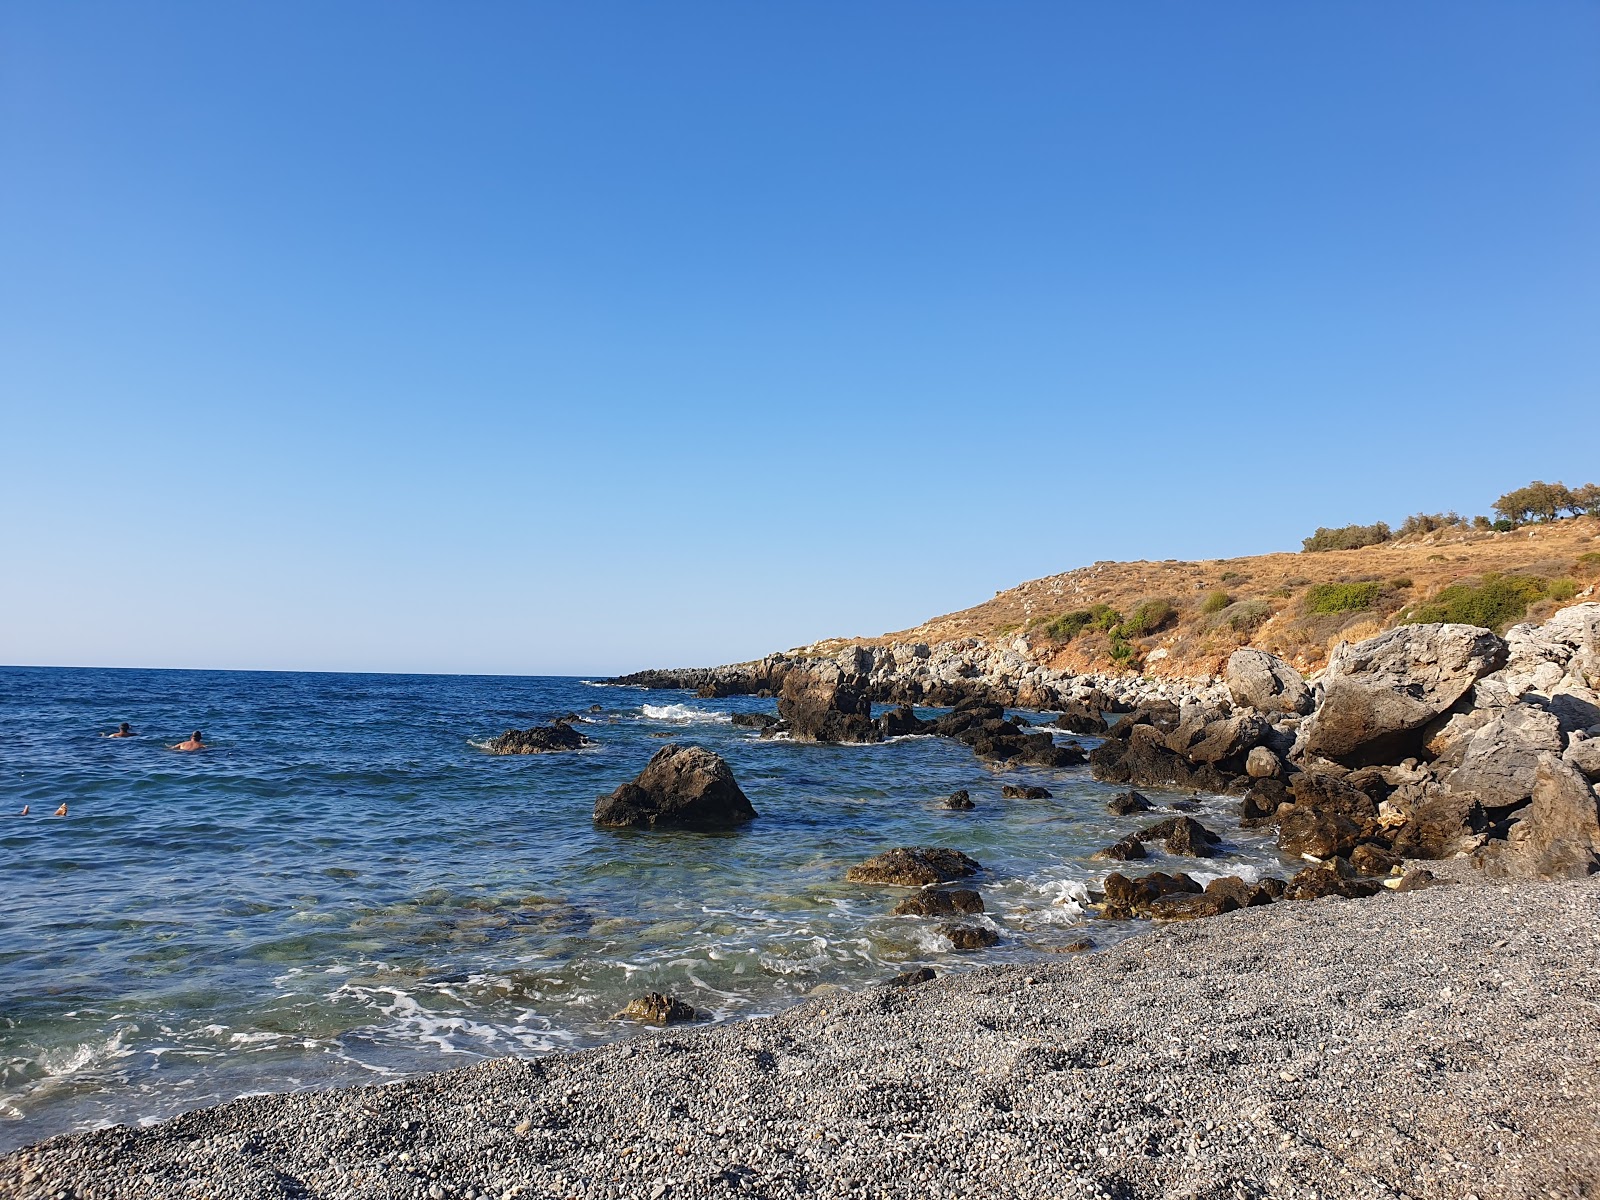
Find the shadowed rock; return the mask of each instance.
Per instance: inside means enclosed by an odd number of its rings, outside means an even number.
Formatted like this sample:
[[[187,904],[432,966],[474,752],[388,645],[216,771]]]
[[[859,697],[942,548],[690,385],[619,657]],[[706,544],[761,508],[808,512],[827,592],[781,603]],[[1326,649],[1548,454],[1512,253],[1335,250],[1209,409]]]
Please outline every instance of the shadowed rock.
[[[1107,804],[1108,811],[1118,816],[1129,815],[1133,813],[1152,810],[1153,806],[1145,797],[1134,790],[1116,795]]]
[[[571,727],[564,718],[549,725],[521,730],[508,730],[488,743],[485,748],[490,753],[500,755],[517,755],[551,753],[576,749],[591,744],[591,740]]]
[[[708,829],[734,827],[758,816],[721,757],[700,747],[671,744],[661,747],[634,781],[620,786],[613,794],[597,799],[593,818],[597,824],[613,827],[678,827]]]
[[[1510,828],[1505,842],[1485,846],[1475,857],[1475,862],[1488,874],[1499,877],[1555,879],[1578,878],[1600,871],[1600,797],[1580,772],[1553,754],[1545,753],[1538,760],[1531,802]]]
[[[943,798],[940,802],[943,808],[958,811],[972,811],[975,806],[966,789],[961,789]]]

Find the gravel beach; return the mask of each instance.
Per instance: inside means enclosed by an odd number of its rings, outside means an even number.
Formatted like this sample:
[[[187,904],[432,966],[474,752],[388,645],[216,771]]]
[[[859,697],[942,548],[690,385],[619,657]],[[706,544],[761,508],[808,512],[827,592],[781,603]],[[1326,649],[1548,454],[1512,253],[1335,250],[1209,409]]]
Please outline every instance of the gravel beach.
[[[247,1098],[143,1129],[117,1128],[53,1139],[0,1159],[0,1196],[53,1197],[851,1197],[1576,1197],[1600,1195],[1600,877],[1572,883],[1464,884],[1378,898],[1279,904],[1162,928],[1111,949],[1027,967],[981,968],[914,987],[830,993],[775,1016],[712,1028],[654,1031],[599,1049],[532,1060],[499,1060],[382,1087]]]

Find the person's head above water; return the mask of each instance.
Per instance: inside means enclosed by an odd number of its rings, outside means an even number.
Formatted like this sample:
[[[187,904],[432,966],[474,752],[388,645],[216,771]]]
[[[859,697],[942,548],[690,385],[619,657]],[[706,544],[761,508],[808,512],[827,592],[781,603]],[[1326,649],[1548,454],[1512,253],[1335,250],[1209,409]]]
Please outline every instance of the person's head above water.
[[[131,726],[129,722],[121,722],[117,731],[120,733],[126,734],[131,732]]]
[[[197,743],[203,741],[203,736],[201,731],[195,730],[190,736],[190,740]]]

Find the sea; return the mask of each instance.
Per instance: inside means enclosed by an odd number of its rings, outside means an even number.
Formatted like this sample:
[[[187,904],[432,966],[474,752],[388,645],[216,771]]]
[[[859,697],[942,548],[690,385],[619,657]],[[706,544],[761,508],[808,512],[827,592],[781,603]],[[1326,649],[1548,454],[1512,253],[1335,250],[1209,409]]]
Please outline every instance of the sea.
[[[1156,847],[1139,869],[1185,869],[1198,879],[1292,871],[1267,836],[1241,830],[1229,799],[1141,789],[1162,811],[1118,819],[1105,806],[1120,788],[1092,780],[1088,767],[996,769],[953,741],[921,736],[865,746],[826,746],[767,739],[730,721],[736,711],[774,711],[773,700],[605,686],[579,678],[0,668],[0,1152],[65,1131],[148,1122],[247,1094],[393,1081],[501,1055],[533,1056],[638,1035],[614,1014],[643,992],[668,992],[720,1022],[767,1014],[836,988],[861,989],[921,965],[942,973],[1048,958],[1087,934],[1099,947],[1141,933],[1143,923],[1094,920],[1088,893],[1114,865],[1090,859],[1093,852],[1180,804],[1224,837],[1224,858],[1167,860]],[[590,820],[596,797],[631,779],[668,742],[704,746],[725,757],[760,818],[731,833],[609,830]],[[849,866],[894,846],[954,846],[984,864],[978,885],[1001,942],[986,951],[955,951],[932,920],[890,915],[901,890],[846,883]],[[560,754],[498,757],[481,748],[496,734],[575,713],[593,746]],[[1044,786],[1051,799],[1002,799],[1005,783]],[[199,729],[211,748],[186,755],[165,748]],[[977,807],[953,812],[939,798],[964,787]],[[126,720],[138,737],[104,738]]]

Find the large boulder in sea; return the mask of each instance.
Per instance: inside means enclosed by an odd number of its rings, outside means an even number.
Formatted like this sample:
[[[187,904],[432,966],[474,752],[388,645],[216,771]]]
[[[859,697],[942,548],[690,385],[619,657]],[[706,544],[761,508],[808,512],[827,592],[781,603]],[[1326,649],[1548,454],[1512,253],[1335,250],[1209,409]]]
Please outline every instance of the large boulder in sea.
[[[1314,705],[1313,696],[1300,674],[1282,660],[1264,651],[1245,648],[1234,652],[1227,661],[1224,672],[1224,681],[1235,704],[1256,709],[1262,712],[1290,715],[1305,715],[1310,713]]]
[[[854,646],[832,660],[822,660],[793,668],[785,676],[778,701],[778,715],[788,725],[790,737],[795,740],[831,743],[856,743],[882,741],[884,731],[872,719],[868,677],[872,664],[871,651]]]
[[[520,755],[550,753],[577,749],[591,744],[591,740],[573,728],[568,720],[563,719],[546,726],[533,727],[525,730],[509,730],[485,744],[484,748],[488,753],[500,755]]]
[[[730,828],[747,822],[758,815],[736,782],[725,760],[702,747],[667,744],[654,755],[637,778],[596,801],[593,820],[608,827],[676,827],[696,829]]]
[[[1600,871],[1600,794],[1577,769],[1552,753],[1541,754],[1536,767],[1531,802],[1512,824],[1504,843],[1490,843],[1478,852],[1474,860],[1489,876],[1552,879],[1578,878]]]
[[[950,882],[977,874],[982,869],[980,864],[962,852],[953,849],[931,847],[903,848],[887,851],[849,869],[846,877],[850,882],[899,886],[923,887]]]
[[[1322,704],[1304,726],[1303,751],[1349,765],[1397,761],[1415,754],[1420,745],[1422,728],[1452,707],[1481,678],[1505,661],[1506,645],[1489,630],[1461,624],[1403,625],[1358,644],[1341,643],[1332,655],[1322,681],[1324,692]]]

